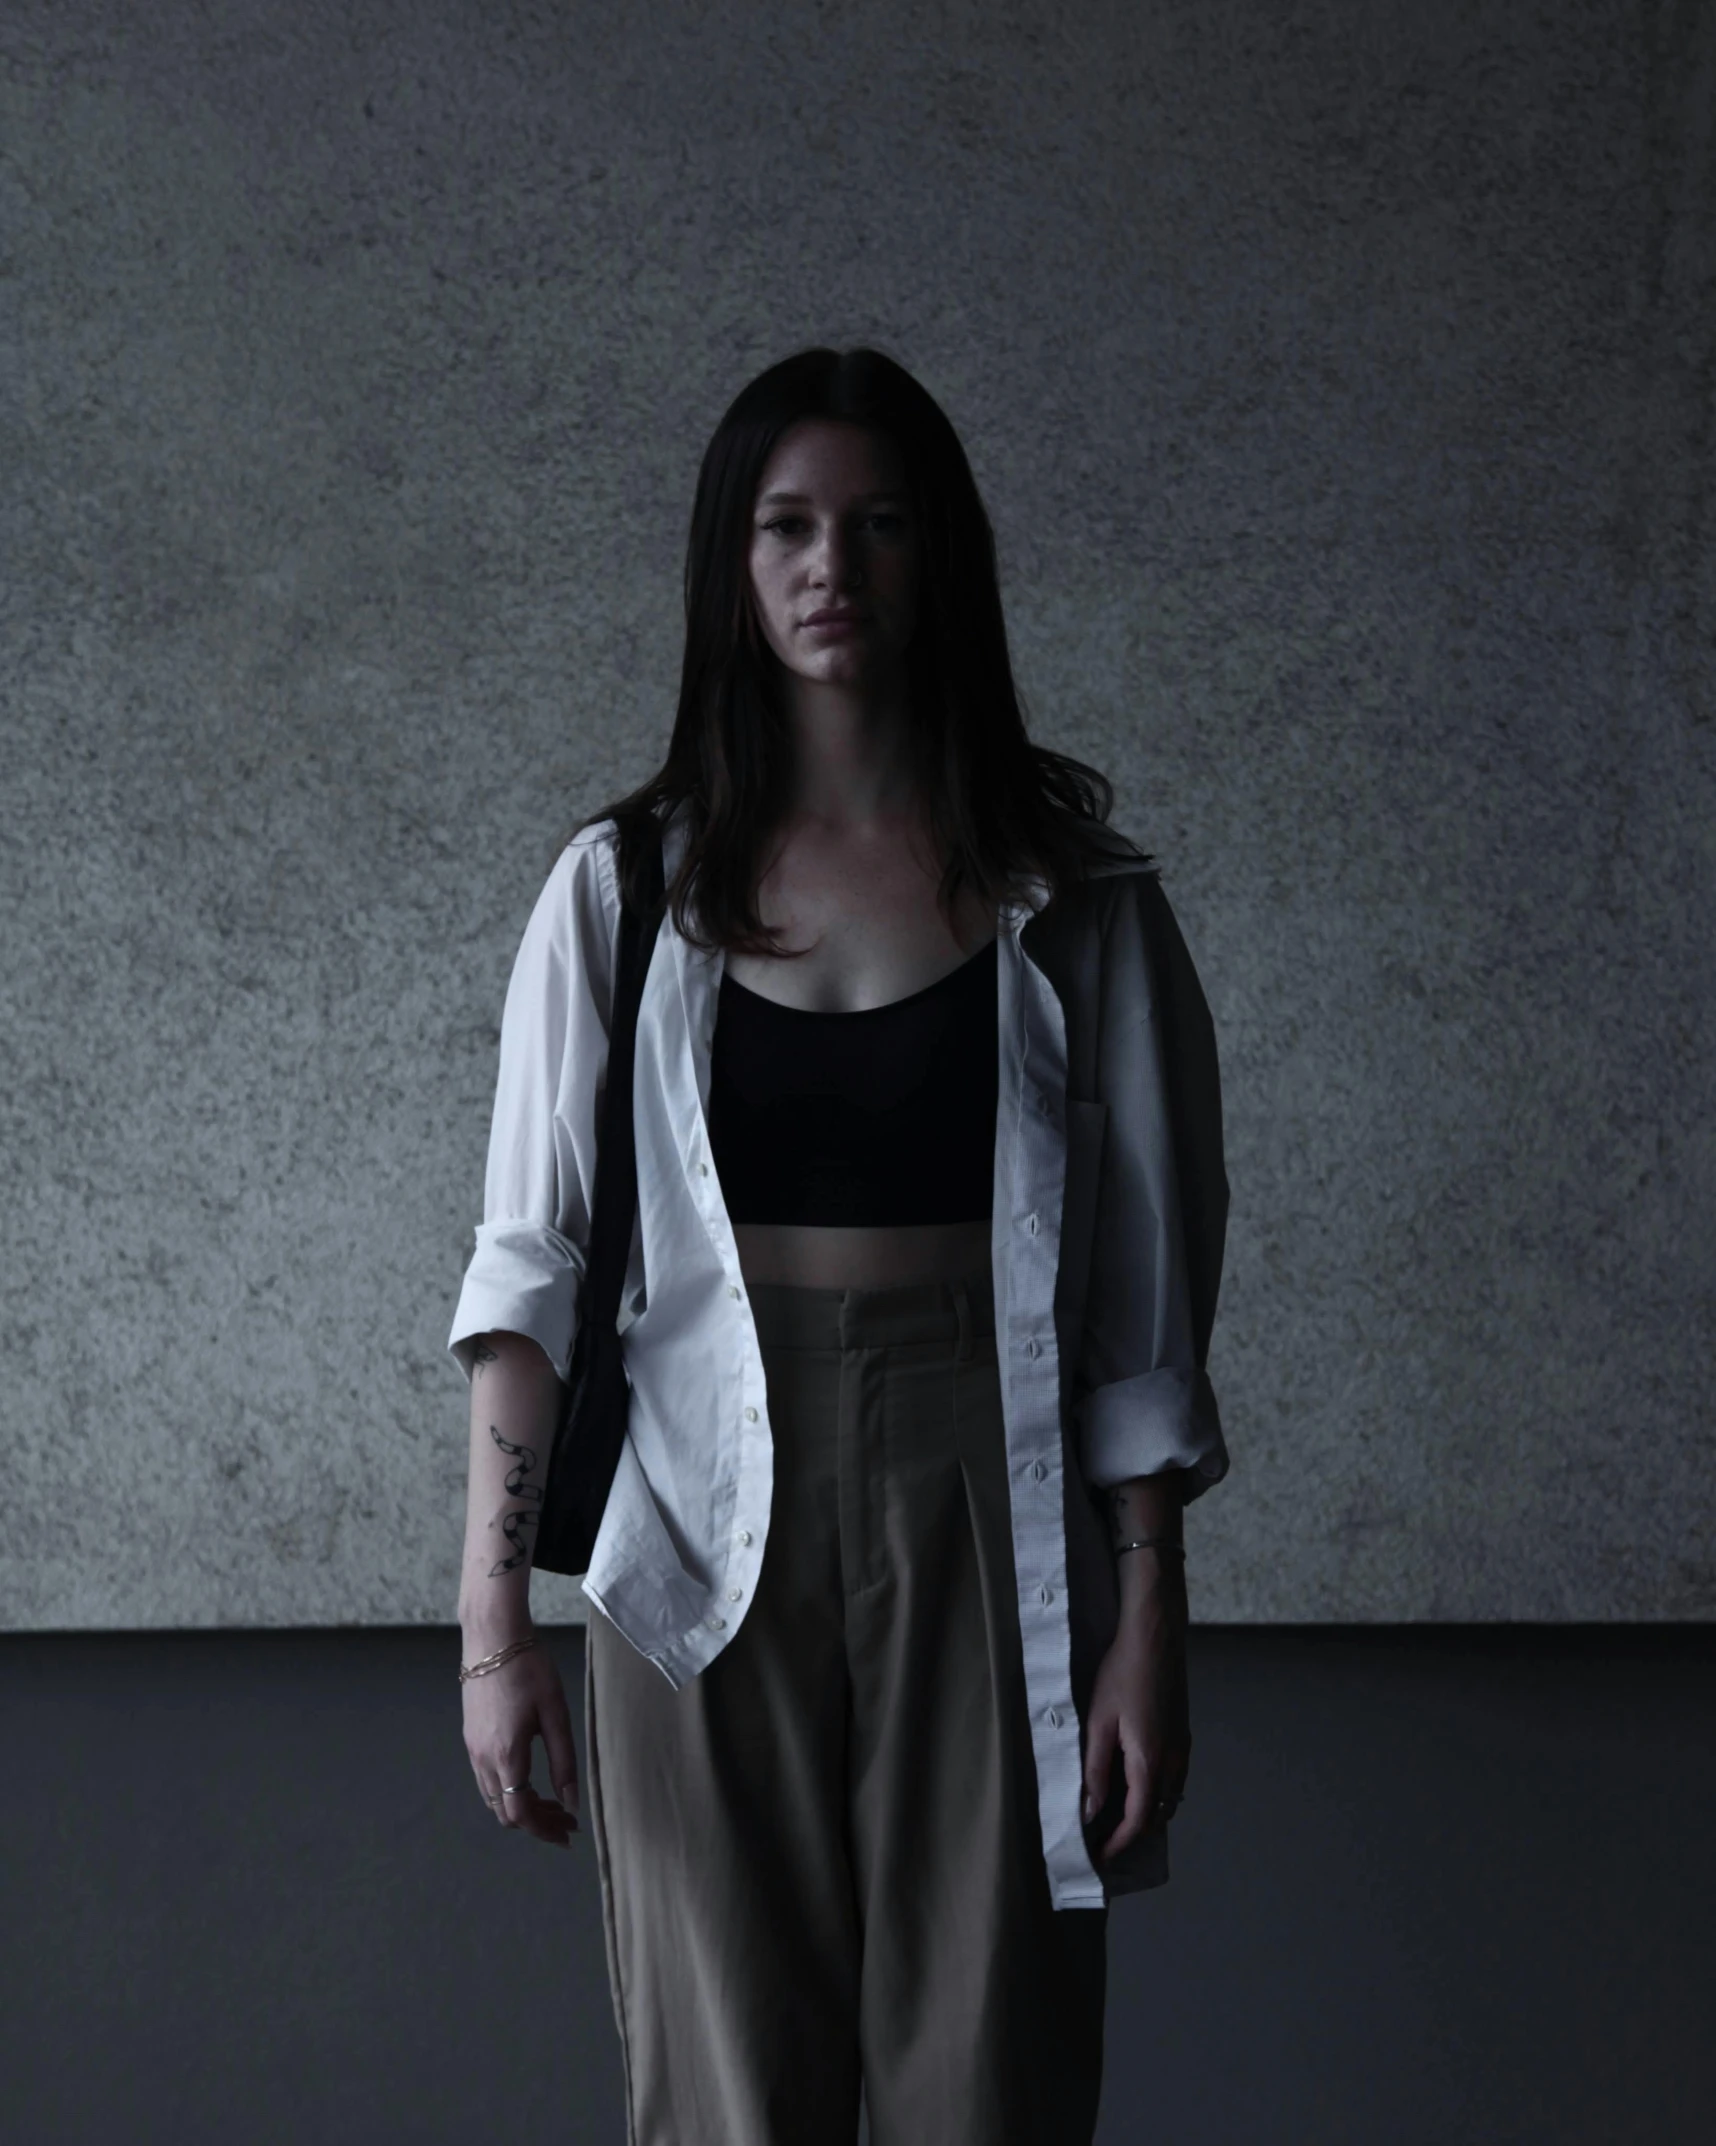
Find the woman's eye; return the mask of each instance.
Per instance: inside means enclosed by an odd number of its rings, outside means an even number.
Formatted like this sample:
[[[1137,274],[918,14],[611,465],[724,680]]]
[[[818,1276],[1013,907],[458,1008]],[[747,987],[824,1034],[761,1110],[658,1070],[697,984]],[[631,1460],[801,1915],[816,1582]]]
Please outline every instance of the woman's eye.
[[[802,532],[806,526],[805,518],[797,515],[783,515],[771,518],[760,526],[764,531],[786,537],[794,536]],[[884,534],[892,536],[900,533],[905,527],[905,515],[895,511],[881,511],[866,518],[868,526]]]

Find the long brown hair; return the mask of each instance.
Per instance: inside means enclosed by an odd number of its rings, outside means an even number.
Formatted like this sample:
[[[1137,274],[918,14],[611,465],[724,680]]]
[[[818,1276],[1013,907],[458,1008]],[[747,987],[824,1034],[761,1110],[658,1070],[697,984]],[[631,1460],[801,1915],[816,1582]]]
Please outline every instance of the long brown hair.
[[[786,953],[763,924],[755,899],[765,843],[787,806],[790,739],[777,679],[780,664],[758,630],[747,561],[756,490],[776,442],[793,423],[812,417],[857,424],[891,439],[907,473],[923,559],[917,620],[905,657],[918,779],[943,871],[937,899],[949,918],[963,885],[988,902],[1015,895],[1024,877],[1041,873],[1054,893],[1081,876],[1094,850],[1144,855],[1107,825],[1113,784],[1092,766],[1029,741],[1009,660],[992,528],[958,437],[938,403],[902,366],[878,350],[810,348],[771,366],[741,390],[722,418],[701,461],[684,574],[686,633],[677,713],[665,763],[647,782],[579,823],[618,822],[622,879],[628,901],[638,901],[646,815],[663,820],[689,799],[687,845],[666,894],[676,930],[704,950]]]

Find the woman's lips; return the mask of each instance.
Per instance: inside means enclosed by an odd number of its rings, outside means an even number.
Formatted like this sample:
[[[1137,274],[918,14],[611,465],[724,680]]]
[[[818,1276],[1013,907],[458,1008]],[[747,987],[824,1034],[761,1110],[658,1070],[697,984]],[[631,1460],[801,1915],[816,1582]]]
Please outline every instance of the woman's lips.
[[[805,621],[805,630],[830,634],[843,634],[857,631],[868,622],[858,614],[815,618]]]

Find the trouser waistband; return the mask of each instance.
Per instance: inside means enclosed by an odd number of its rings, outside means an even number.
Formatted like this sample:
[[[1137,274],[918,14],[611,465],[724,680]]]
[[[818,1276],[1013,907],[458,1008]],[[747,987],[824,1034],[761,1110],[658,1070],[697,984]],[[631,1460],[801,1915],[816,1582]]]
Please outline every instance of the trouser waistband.
[[[832,1349],[944,1345],[962,1360],[971,1355],[974,1341],[995,1336],[993,1276],[987,1267],[955,1277],[868,1288],[810,1287],[772,1282],[752,1284],[749,1293],[759,1340],[765,1347],[795,1349]]]

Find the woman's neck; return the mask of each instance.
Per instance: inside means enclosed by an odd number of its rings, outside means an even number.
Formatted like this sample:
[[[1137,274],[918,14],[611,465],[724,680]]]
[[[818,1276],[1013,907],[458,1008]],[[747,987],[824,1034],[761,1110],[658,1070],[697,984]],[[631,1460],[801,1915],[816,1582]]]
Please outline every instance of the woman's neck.
[[[786,716],[793,750],[787,818],[817,820],[830,827],[856,826],[917,816],[918,780],[910,733],[910,712],[903,686],[881,691],[864,690],[789,677]]]

